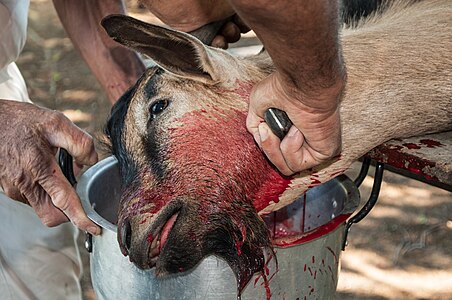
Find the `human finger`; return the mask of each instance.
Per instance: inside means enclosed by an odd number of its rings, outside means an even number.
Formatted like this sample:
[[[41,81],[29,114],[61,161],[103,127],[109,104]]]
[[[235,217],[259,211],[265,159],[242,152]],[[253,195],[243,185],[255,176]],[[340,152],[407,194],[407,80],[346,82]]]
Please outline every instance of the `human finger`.
[[[82,170],[84,166],[81,164],[74,161],[73,164],[73,171],[75,176],[77,176]]]
[[[17,187],[16,187],[11,183],[4,179],[3,178],[0,182],[0,186],[2,189],[5,195],[12,199],[23,203],[28,204],[27,200],[24,198],[22,194]]]
[[[228,43],[232,43],[236,42],[240,39],[241,35],[239,27],[234,23],[232,22],[227,22],[222,28],[220,32],[221,32],[221,35],[225,37],[225,39]]]
[[[34,184],[23,191],[24,197],[32,207],[39,218],[44,225],[50,227],[54,227],[69,221],[69,219],[63,212],[53,205],[50,197],[44,189],[38,184]]]
[[[284,175],[288,176],[294,173],[288,166],[281,151],[280,146],[280,141],[278,137],[272,133],[269,127],[266,123],[262,122],[258,127],[258,129],[260,140],[260,144],[261,148],[267,157],[274,166]]]
[[[308,163],[307,159],[304,155],[304,150],[303,146],[305,141],[303,135],[295,126],[291,126],[287,134],[281,142],[280,149],[282,153],[287,166],[294,172],[302,171],[304,165]]]
[[[60,112],[52,112],[53,114],[49,123],[48,121],[49,126],[45,126],[43,131],[48,141],[52,146],[66,149],[74,158],[78,162],[87,165],[91,165],[97,162],[98,157],[94,147],[94,143],[92,137],[74,124]]]
[[[62,173],[55,160],[50,167],[52,173],[41,177],[38,182],[51,198],[52,203],[66,215],[70,219],[73,224],[82,230],[87,231],[95,235],[100,234],[100,228],[87,217],[83,209],[79,198],[72,186],[71,186]]]
[[[228,42],[227,42],[225,37],[221,35],[216,35],[214,39],[212,41],[211,46],[214,47],[218,48],[227,49],[228,47]]]
[[[264,119],[259,117],[258,115],[254,113],[254,111],[250,109],[248,113],[246,121],[246,125],[248,132],[252,134],[254,138],[254,139],[259,146],[260,148],[261,144],[260,146],[259,126],[260,123],[264,122]]]

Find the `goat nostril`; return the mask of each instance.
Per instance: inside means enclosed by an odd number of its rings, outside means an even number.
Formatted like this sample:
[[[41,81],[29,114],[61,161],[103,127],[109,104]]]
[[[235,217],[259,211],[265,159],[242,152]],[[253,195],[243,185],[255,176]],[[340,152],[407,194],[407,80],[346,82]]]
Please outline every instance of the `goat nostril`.
[[[127,220],[125,220],[121,229],[121,239],[125,247],[125,249],[127,252],[128,255],[131,245],[131,226],[129,221]]]

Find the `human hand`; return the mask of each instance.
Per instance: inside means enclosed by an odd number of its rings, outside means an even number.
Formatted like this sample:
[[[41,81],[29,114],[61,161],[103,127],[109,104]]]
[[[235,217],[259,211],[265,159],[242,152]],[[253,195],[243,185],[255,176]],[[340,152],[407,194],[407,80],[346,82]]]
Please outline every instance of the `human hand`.
[[[233,17],[232,17],[223,25],[218,33],[212,41],[211,46],[224,49],[228,48],[229,43],[237,42],[240,38],[242,33],[247,33],[250,29],[236,13]]]
[[[251,94],[247,124],[248,131],[253,134],[255,140],[272,163],[286,176],[316,166],[338,154],[341,148],[341,131],[339,113],[339,101],[345,81],[327,89],[321,89],[312,94],[308,95],[296,88],[277,71],[255,85]],[[277,108],[286,112],[293,124],[286,136],[281,142],[264,121],[263,116],[265,111],[272,107]],[[311,105],[316,102],[316,106]],[[304,103],[309,103],[309,106]]]
[[[80,200],[73,188],[63,175],[55,158],[58,148],[64,148],[73,156],[79,165],[92,165],[98,160],[91,137],[75,125],[61,113],[43,108],[30,104],[4,100],[0,100],[0,185],[8,196],[16,200],[25,202],[32,206],[43,223],[51,228],[69,220],[81,230],[85,230],[93,234],[99,234],[101,229],[87,217],[81,205]]]
[[[147,0],[144,3],[150,11],[160,19],[164,23],[174,29],[186,32],[190,32],[212,22],[222,20],[231,17],[229,21],[224,24],[212,42],[212,46],[226,49],[229,43],[239,41],[241,33],[249,32],[250,29],[235,13],[228,1],[220,0],[213,1],[211,0],[190,0],[186,1],[182,0],[163,1]]]

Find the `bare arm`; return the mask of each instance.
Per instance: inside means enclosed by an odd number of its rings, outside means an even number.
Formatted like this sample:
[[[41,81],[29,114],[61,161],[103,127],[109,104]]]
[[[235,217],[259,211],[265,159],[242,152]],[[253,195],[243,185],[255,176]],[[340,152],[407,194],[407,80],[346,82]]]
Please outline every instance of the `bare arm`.
[[[342,88],[345,77],[345,71],[342,59],[338,37],[339,18],[338,13],[338,4],[336,0],[273,1],[263,0],[249,1],[243,0],[231,0],[236,10],[244,20],[256,33],[264,45],[281,75],[296,88],[308,96],[318,90],[324,92],[324,88],[330,88],[334,91]],[[314,107],[328,105],[337,103],[337,99],[328,99],[319,103],[306,98],[301,99],[306,105]]]
[[[227,0],[172,0],[168,1],[154,0],[142,0],[146,7],[163,22],[171,27],[171,28],[186,32],[190,32],[214,21],[218,21],[233,16],[220,30],[215,38],[212,42],[213,47],[227,48],[229,43],[235,42],[239,40],[241,34],[250,30],[235,13],[230,4]]]
[[[247,121],[248,128],[269,158],[281,172],[287,175],[315,166],[327,160],[338,153],[341,145],[340,136],[339,100],[345,84],[346,73],[342,59],[338,37],[339,18],[337,1],[317,0],[289,1],[275,1],[259,0],[255,1],[231,0],[234,8],[242,19],[253,29],[261,40],[276,66],[276,71],[266,79],[256,85],[250,99],[250,108]],[[285,139],[281,142],[271,132],[263,121],[263,112],[270,107],[275,107],[286,111],[294,124]]]
[[[115,0],[80,0],[76,1],[70,0],[54,0],[54,5],[61,21],[70,38],[106,92],[112,104],[132,85],[133,85],[145,69],[143,64],[137,54],[116,43],[111,40],[100,25],[102,18],[111,14],[125,14],[123,2]]]

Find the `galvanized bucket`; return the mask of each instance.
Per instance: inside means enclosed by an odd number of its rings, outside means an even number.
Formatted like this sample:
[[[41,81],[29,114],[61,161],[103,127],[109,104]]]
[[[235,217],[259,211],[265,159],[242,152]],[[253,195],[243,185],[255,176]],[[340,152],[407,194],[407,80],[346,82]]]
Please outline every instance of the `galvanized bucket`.
[[[121,253],[117,242],[115,225],[121,188],[121,184],[116,161],[112,156],[99,162],[84,173],[79,182],[77,189],[88,216],[103,228],[102,234],[87,241],[91,251],[91,275],[94,289],[99,299],[113,300],[118,299],[222,299],[237,299],[237,285],[235,276],[225,261],[214,256],[207,257],[194,269],[184,273],[156,279],[153,270],[144,271],[137,268]],[[322,185],[308,191],[306,196],[287,207],[285,213],[290,219],[290,223],[283,220],[281,224],[299,224],[303,221],[304,233],[294,236],[289,240],[279,240],[274,244],[278,263],[278,269],[273,258],[265,269],[265,277],[257,273],[242,292],[242,299],[331,299],[335,292],[338,278],[339,258],[344,237],[345,220],[356,209],[360,198],[358,189],[348,177],[342,175]]]

